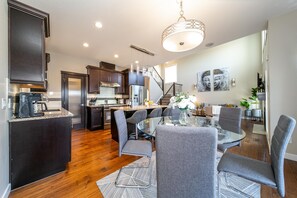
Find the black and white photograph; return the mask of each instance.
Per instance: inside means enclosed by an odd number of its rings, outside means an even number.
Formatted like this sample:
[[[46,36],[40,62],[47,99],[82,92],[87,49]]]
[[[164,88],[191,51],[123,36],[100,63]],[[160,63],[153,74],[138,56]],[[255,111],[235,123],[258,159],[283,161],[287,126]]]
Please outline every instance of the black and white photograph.
[[[213,90],[216,91],[228,91],[229,89],[229,68],[222,68],[218,69],[214,69],[213,72]]]
[[[211,75],[210,70],[205,70],[207,71],[199,72],[198,73],[198,79],[197,77],[198,81],[197,83],[198,87],[197,85],[198,92],[204,92],[211,91]]]

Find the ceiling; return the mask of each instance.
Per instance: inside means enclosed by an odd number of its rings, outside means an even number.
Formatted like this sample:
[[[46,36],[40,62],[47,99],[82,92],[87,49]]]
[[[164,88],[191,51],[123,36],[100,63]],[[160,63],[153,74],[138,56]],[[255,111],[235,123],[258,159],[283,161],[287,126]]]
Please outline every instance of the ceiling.
[[[160,64],[202,51],[208,47],[204,46],[208,43],[212,43],[216,46],[260,31],[266,29],[268,20],[283,14],[297,9],[297,1],[293,0],[190,0],[184,0],[184,16],[188,19],[196,19],[202,21],[206,27],[206,37],[202,44],[198,47],[190,51],[179,53],[169,52],[163,49],[161,42],[161,36],[164,29],[171,24],[176,22],[179,16],[179,6],[176,0],[61,0],[20,0],[20,1],[50,14],[51,36],[46,41],[47,51],[65,54],[88,59],[109,62],[121,66],[128,66],[136,59],[140,61],[140,66],[150,66]],[[150,56],[132,49],[129,47],[131,44],[143,48],[154,53],[156,56]],[[103,24],[103,28],[97,29],[94,24],[97,20]],[[90,43],[88,48],[81,46],[85,42]],[[119,58],[114,58],[114,54],[118,54]]]

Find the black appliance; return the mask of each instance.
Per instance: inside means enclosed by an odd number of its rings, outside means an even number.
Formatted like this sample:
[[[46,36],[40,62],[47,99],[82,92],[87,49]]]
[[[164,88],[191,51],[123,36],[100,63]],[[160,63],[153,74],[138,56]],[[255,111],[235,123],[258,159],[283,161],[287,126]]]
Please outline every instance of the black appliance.
[[[91,98],[89,102],[89,105],[95,105],[97,100],[97,98],[95,97],[93,98]]]
[[[21,92],[17,95],[16,99],[18,103],[16,105],[16,109],[15,114],[16,112],[16,117],[22,118],[31,117],[43,116],[44,114],[42,111],[44,106],[44,108],[46,108],[45,104],[41,102],[42,100],[42,94],[40,93],[29,93]]]

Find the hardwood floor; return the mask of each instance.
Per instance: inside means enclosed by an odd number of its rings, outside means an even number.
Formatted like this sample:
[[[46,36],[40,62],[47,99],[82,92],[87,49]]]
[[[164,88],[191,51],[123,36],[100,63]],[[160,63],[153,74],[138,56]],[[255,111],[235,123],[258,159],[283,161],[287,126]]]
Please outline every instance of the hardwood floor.
[[[111,139],[111,135],[109,130],[92,131],[84,130],[79,130],[72,133],[72,159],[68,166],[67,170],[57,174],[38,181],[13,191],[10,195],[11,198],[19,198],[30,197],[34,198],[43,197],[57,198],[80,197],[102,197],[102,196],[95,182],[123,166],[137,159],[137,157],[123,156],[119,159],[118,154],[118,144]],[[266,136],[254,134],[252,133],[253,125],[250,121],[243,120],[242,124],[242,128],[247,132],[247,136],[242,143],[241,147],[236,147],[229,150],[229,152],[237,153],[246,156],[265,161],[269,161],[270,159],[267,147]],[[297,182],[297,162],[285,160],[286,196],[290,198],[297,197],[297,190],[296,186]],[[263,185],[261,194],[263,198],[269,197],[279,197],[277,191]]]

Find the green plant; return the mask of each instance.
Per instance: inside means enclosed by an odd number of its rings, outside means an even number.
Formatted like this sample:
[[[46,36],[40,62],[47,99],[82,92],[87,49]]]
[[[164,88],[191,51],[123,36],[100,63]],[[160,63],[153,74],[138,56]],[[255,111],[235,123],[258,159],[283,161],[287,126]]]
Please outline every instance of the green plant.
[[[251,95],[247,100],[246,98],[242,98],[241,102],[240,100],[240,105],[244,107],[246,107],[246,109],[249,109],[251,104],[257,104],[259,103],[257,94],[258,90],[258,88],[253,88],[251,89],[251,93],[252,97]]]
[[[258,98],[257,94],[258,90],[257,86],[256,88],[252,88],[251,91],[252,97],[256,99]]]
[[[250,103],[246,98],[242,98],[241,102],[240,100],[240,105],[246,108],[247,109],[249,109],[250,105]]]

